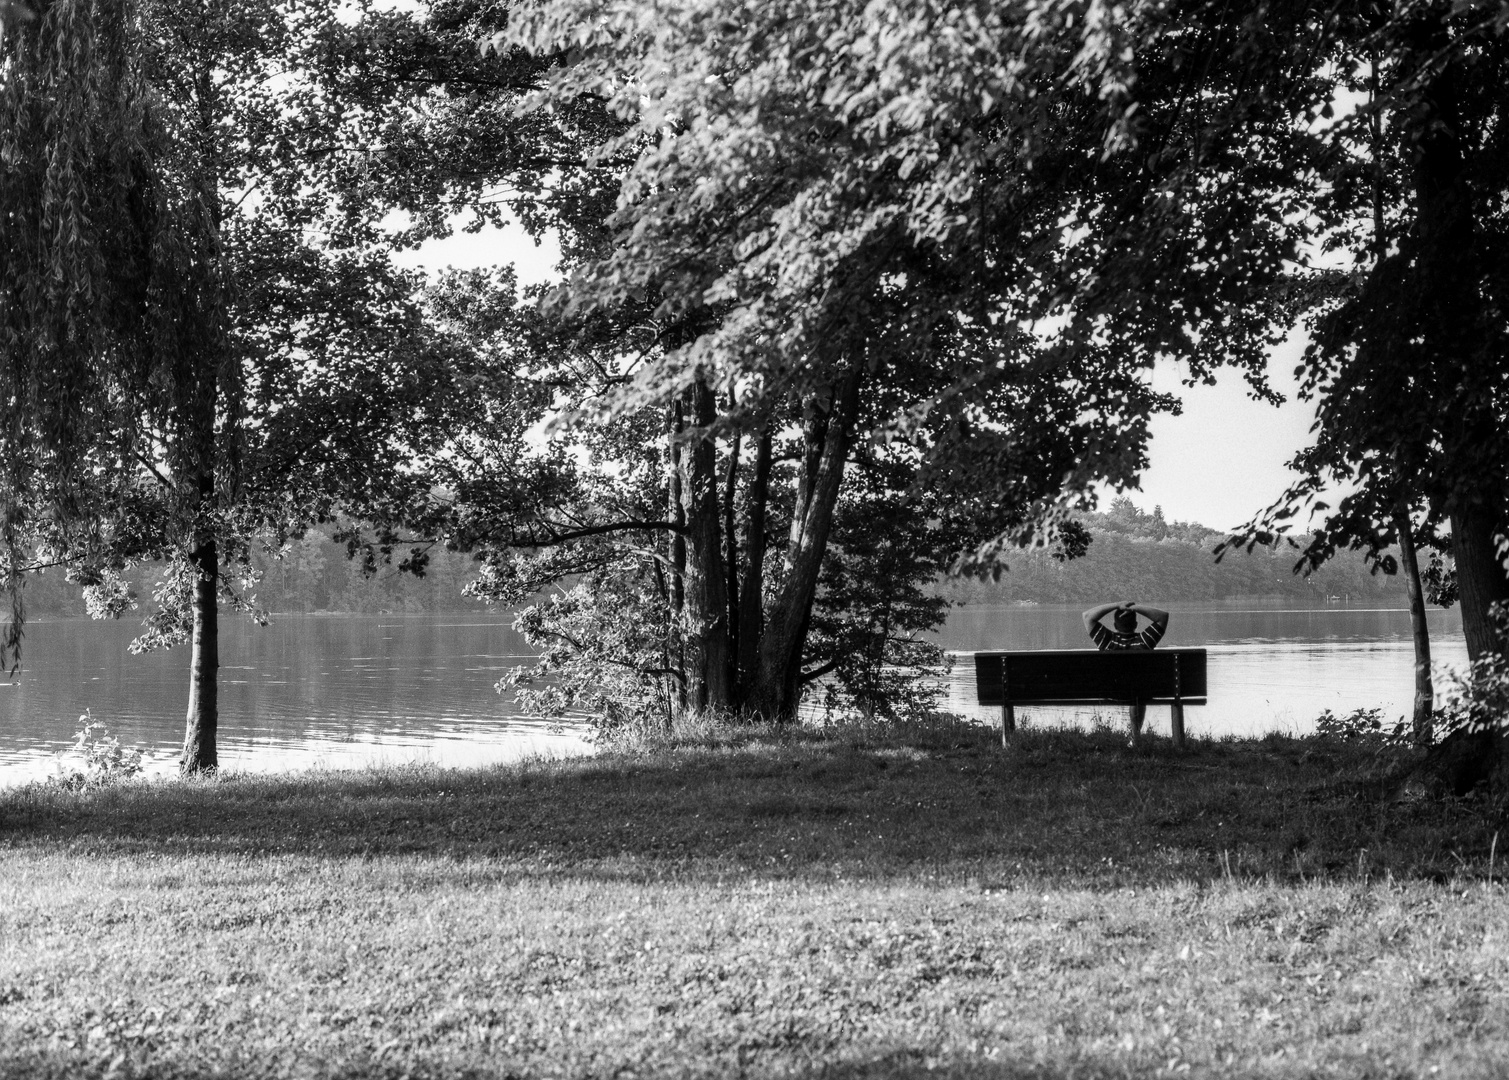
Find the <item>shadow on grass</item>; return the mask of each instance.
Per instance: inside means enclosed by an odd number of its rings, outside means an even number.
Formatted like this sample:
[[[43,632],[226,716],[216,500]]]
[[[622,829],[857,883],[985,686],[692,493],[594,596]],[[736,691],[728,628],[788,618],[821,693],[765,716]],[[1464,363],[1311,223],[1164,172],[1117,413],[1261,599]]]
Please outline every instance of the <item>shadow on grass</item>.
[[[1299,880],[1389,873],[1399,877],[1471,876],[1487,858],[1500,817],[1485,801],[1396,800],[1378,784],[1354,782],[1384,765],[1365,751],[1307,740],[1196,741],[1185,751],[1154,738],[1135,751],[1116,732],[1024,732],[1007,751],[981,730],[931,739],[753,738],[474,771],[417,768],[127,785],[78,794],[41,786],[0,793],[0,847],[91,853],[207,853],[371,858],[409,856],[483,861],[500,874],[598,876],[615,879],[723,879],[732,874],[825,881],[841,878],[974,880],[985,890],[1033,877],[1100,887],[1231,876]]]
[[[764,1069],[745,1063],[704,1063],[702,1068],[683,1065],[677,1076],[724,1076],[734,1072],[743,1077],[779,1076],[786,1080],[886,1080],[919,1076],[989,1080],[1053,1080],[1074,1077],[1084,1080],[1156,1072],[1165,1062],[1110,1055],[1098,1060],[1080,1053],[1064,1054],[1064,1060],[1027,1061],[975,1058],[939,1061],[921,1052],[903,1051],[855,1061],[816,1063],[806,1070],[787,1060]],[[18,1056],[0,1055],[0,1069],[4,1075],[39,1080],[80,1080],[84,1078],[148,1076],[155,1080],[255,1080],[277,1074],[261,1062],[242,1065],[167,1063],[155,1057],[149,1070],[137,1071],[118,1062],[95,1061],[66,1051]],[[401,1063],[369,1061],[350,1063],[320,1061],[317,1074],[330,1080],[452,1080],[458,1076],[475,1080],[514,1080],[526,1074],[502,1061],[488,1067],[441,1065],[431,1068],[411,1060]]]

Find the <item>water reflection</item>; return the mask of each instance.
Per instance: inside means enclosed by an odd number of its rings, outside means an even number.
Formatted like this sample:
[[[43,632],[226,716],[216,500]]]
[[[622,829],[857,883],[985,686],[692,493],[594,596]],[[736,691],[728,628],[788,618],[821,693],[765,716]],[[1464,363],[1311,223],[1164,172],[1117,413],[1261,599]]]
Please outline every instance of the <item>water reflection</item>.
[[[341,767],[371,763],[424,761],[447,765],[477,765],[534,754],[580,753],[587,749],[579,728],[562,728],[514,715],[509,701],[492,690],[499,677],[531,657],[507,618],[388,616],[283,616],[266,628],[227,619],[221,633],[220,756],[225,769],[265,771],[312,766]],[[100,623],[84,620],[61,620],[28,625],[23,667],[0,692],[0,783],[44,775],[52,769],[52,754],[68,746],[78,716],[87,708],[125,743],[146,748],[150,772],[171,772],[182,740],[188,657],[184,649],[132,657],[126,645],[140,631],[134,620]]]

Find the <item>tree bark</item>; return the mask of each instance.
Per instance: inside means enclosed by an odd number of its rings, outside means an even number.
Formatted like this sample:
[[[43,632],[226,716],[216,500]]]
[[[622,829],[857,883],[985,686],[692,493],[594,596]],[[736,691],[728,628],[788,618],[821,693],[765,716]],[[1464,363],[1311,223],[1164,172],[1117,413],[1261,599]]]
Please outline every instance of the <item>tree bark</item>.
[[[685,607],[686,542],[684,533],[685,517],[682,488],[682,458],[684,450],[681,439],[684,423],[683,402],[678,396],[669,407],[667,420],[668,454],[669,518],[677,527],[668,536],[668,558],[671,569],[670,580],[670,618],[673,625],[679,625],[684,617]],[[686,679],[674,679],[678,711],[684,711],[688,706]],[[674,664],[685,675],[685,656],[679,649]],[[667,666],[672,666],[668,657]]]
[[[1414,745],[1421,747],[1429,746],[1434,740],[1433,716],[1434,701],[1429,634],[1426,619],[1426,611],[1412,526],[1407,512],[1401,511],[1396,514],[1395,521],[1401,552],[1401,564],[1404,574],[1410,610],[1414,652],[1415,692],[1412,722]]]
[[[1493,654],[1505,652],[1505,644],[1497,635],[1489,614],[1493,603],[1509,600],[1509,581],[1498,553],[1496,539],[1501,519],[1482,505],[1459,504],[1451,513],[1452,545],[1456,565],[1464,634],[1470,660],[1475,661]]]
[[[216,118],[224,114],[215,65],[202,51],[195,69],[195,98],[198,110],[198,185],[211,220],[210,253],[215,261],[213,307],[204,312],[214,320],[213,344],[193,359],[197,368],[183,411],[190,421],[182,434],[181,460],[193,463],[183,472],[197,475],[187,496],[197,519],[212,509],[216,499],[217,415],[222,389],[239,385],[239,364],[226,346],[227,287],[222,232],[225,208],[221,198],[220,126]],[[193,597],[189,699],[180,775],[210,774],[218,769],[218,590],[220,569],[215,535],[195,521],[189,560],[196,574]],[[239,484],[239,447],[235,446],[240,402],[233,394],[227,403],[230,425],[225,434],[230,470],[226,476],[228,491],[234,496]]]
[[[213,772],[218,768],[217,732],[218,722],[218,553],[215,540],[211,537],[201,539],[190,553],[190,561],[196,573],[194,593],[189,697],[184,744],[180,768],[181,775],[188,776]]]
[[[738,692],[741,703],[745,698],[756,676],[764,622],[763,599],[763,569],[768,546],[767,517],[769,482],[772,466],[772,437],[768,421],[758,438],[753,474],[746,498],[747,533],[745,547],[746,567],[741,587],[738,629]]]
[[[857,369],[843,378],[827,408],[815,402],[809,407],[807,453],[793,518],[781,584],[773,601],[761,642],[757,674],[746,708],[750,715],[776,724],[794,721],[800,693],[800,665],[810,617],[857,413],[861,374]]]
[[[688,707],[696,712],[725,711],[729,706],[728,606],[724,576],[715,441],[708,429],[715,419],[715,404],[712,389],[699,379],[689,390],[692,424],[701,430],[682,453],[682,500],[686,518],[685,618],[688,648],[687,665]]]
[[[727,611],[727,663],[728,703],[731,707],[738,700],[740,682],[738,665],[740,624],[740,595],[739,550],[736,526],[736,494],[741,441],[737,431],[731,439],[723,497],[723,518],[724,540],[726,545],[725,572]],[[729,403],[731,410],[736,403],[731,392]]]

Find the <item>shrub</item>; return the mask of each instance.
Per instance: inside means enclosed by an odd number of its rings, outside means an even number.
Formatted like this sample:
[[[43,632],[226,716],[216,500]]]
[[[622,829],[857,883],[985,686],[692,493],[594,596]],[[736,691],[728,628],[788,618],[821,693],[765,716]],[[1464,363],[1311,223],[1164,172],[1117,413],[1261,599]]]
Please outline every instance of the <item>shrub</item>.
[[[1474,661],[1464,673],[1452,672],[1447,675],[1448,688],[1439,715],[1443,735],[1449,735],[1457,731],[1472,733],[1492,730],[1504,735],[1509,725],[1509,661],[1502,655],[1495,654]]]
[[[1481,658],[1471,664],[1465,672],[1450,672],[1447,676],[1447,689],[1439,715],[1442,734],[1446,736],[1459,732],[1470,734],[1491,731],[1501,735],[1509,733],[1509,660],[1501,651]],[[1501,644],[1509,641],[1509,607],[1499,601],[1490,608],[1490,618]]]
[[[105,724],[93,719],[90,710],[80,715],[72,749],[57,755],[57,774],[49,781],[72,790],[106,786],[130,780],[142,772],[142,751],[122,746],[118,738],[109,734]]]
[[[1405,747],[1411,744],[1412,732],[1402,717],[1390,727],[1385,727],[1382,708],[1358,708],[1340,718],[1327,709],[1316,719],[1314,738],[1351,743],[1370,743],[1381,747]]]

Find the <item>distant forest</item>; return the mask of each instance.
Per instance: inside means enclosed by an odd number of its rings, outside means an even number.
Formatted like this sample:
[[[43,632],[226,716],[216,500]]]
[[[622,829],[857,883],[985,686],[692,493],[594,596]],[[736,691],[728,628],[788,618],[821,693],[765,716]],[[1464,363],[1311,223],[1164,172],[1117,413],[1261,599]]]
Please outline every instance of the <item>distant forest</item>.
[[[1198,524],[1166,521],[1159,507],[1146,513],[1124,496],[1115,498],[1107,512],[1084,514],[1081,519],[1094,538],[1085,557],[1061,562],[1039,551],[1015,553],[998,581],[944,580],[939,590],[952,599],[972,603],[1088,603],[1125,597],[1154,603],[1225,600],[1246,597],[1287,597],[1306,604],[1323,605],[1327,597],[1401,605],[1406,601],[1400,578],[1370,574],[1360,555],[1347,553],[1306,579],[1291,572],[1297,555],[1289,549],[1232,553],[1217,564],[1211,552],[1226,534]],[[475,561],[468,555],[435,549],[422,579],[386,566],[369,579],[325,531],[312,530],[301,540],[292,542],[282,560],[260,551],[253,559],[262,576],[254,590],[258,605],[274,613],[476,612],[487,605],[462,595],[462,586],[475,576]],[[28,615],[56,617],[86,614],[78,589],[55,570],[28,578],[25,593]],[[126,575],[137,592],[139,610],[145,614],[162,568],[156,564],[137,567]]]
[[[1240,598],[1289,598],[1300,604],[1322,606],[1330,596],[1350,603],[1367,602],[1402,606],[1406,600],[1402,578],[1370,573],[1360,553],[1345,552],[1307,578],[1292,573],[1299,552],[1288,547],[1229,553],[1217,564],[1212,551],[1227,534],[1198,524],[1166,521],[1160,507],[1149,513],[1138,508],[1128,497],[1118,496],[1107,512],[1083,514],[1081,519],[1093,538],[1085,557],[1061,562],[1042,551],[1020,552],[1009,558],[1009,569],[995,582],[970,579],[945,582],[942,590],[950,598],[971,603],[1087,603],[1125,599],[1154,603],[1230,600]]]
[[[255,552],[253,562],[262,575],[252,591],[258,605],[272,613],[349,613],[481,611],[487,606],[462,594],[462,586],[477,575],[473,557],[436,548],[430,551],[430,560],[423,577],[398,572],[393,566],[382,567],[374,577],[363,576],[359,561],[347,559],[345,546],[332,541],[328,532],[311,529],[302,540],[292,541],[281,560],[269,552]],[[27,577],[24,593],[28,617],[83,616],[86,612],[78,586],[68,583],[59,570]],[[125,573],[137,594],[138,612],[123,616],[143,615],[151,608],[154,585],[162,576],[162,564],[145,564]]]

